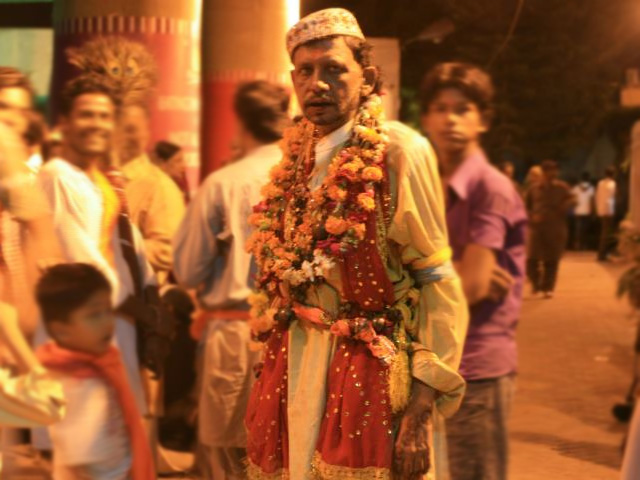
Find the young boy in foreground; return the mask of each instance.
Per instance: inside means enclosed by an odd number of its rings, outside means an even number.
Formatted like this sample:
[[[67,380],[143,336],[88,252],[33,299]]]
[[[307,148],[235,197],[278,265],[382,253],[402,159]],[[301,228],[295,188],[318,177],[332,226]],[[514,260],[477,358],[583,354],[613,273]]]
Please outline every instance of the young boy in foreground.
[[[57,265],[51,268],[44,274],[36,288],[36,296],[46,328],[53,341],[42,346],[38,351],[39,360],[61,380],[67,401],[67,415],[63,421],[49,428],[54,448],[53,480],[125,480],[147,480],[156,479],[150,448],[145,435],[140,414],[128,383],[119,352],[112,344],[115,322],[111,301],[111,288],[106,278],[91,265],[77,263]]]

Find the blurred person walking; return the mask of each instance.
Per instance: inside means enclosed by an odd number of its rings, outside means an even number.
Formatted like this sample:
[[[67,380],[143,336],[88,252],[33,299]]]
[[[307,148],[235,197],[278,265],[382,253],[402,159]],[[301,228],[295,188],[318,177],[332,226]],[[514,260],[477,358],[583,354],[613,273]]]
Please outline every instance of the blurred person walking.
[[[110,180],[99,168],[111,149],[115,129],[117,101],[108,85],[93,77],[80,77],[67,84],[63,93],[61,130],[63,134],[63,158],[49,160],[41,169],[38,182],[48,199],[53,214],[55,231],[62,246],[64,260],[68,262],[83,262],[93,265],[105,275],[112,287],[113,303],[117,312],[115,327],[115,342],[121,352],[129,380],[140,411],[144,415],[147,411],[140,370],[141,362],[138,353],[137,319],[155,319],[157,311],[141,301],[139,293],[155,284],[153,272],[146,259],[141,235],[134,227],[132,231],[132,245],[126,244],[121,239],[123,202]],[[41,343],[46,339],[42,329],[36,343]]]
[[[1,185],[3,204],[0,215],[0,298],[16,307],[21,328],[30,337],[35,330],[38,314],[32,292],[38,275],[36,261],[41,264],[52,259],[41,249],[48,243],[53,244],[51,217],[46,200],[34,184],[39,165],[37,160],[32,154],[37,151],[42,140],[42,131],[45,127],[41,117],[33,111],[35,92],[27,76],[13,67],[0,67],[0,123],[2,127],[0,134],[0,157],[3,177],[17,175],[11,185],[5,177]],[[34,237],[34,215],[42,219],[44,230]],[[54,248],[52,255],[57,256],[59,252]],[[36,254],[33,247],[42,250]]]
[[[250,349],[251,333],[248,323],[249,313],[248,298],[252,290],[254,266],[250,254],[245,251],[245,243],[251,231],[248,220],[252,213],[252,207],[259,202],[261,188],[269,179],[269,171],[280,161],[282,153],[277,143],[288,123],[289,95],[284,88],[264,81],[254,81],[240,86],[235,94],[234,108],[239,124],[238,143],[246,153],[243,157],[209,175],[190,204],[174,240],[174,256],[175,274],[181,286],[196,289],[201,310],[193,331],[200,339],[203,351],[199,408],[199,438],[198,467],[204,479],[233,480],[245,478],[246,433],[243,421],[259,355]]]
[[[581,176],[581,181],[572,188],[572,193],[576,201],[576,204],[573,212],[574,216],[574,249],[579,251],[585,249],[587,245],[587,235],[593,214],[593,210],[595,190],[591,182],[591,178],[589,172],[583,172]]]
[[[606,261],[608,256],[615,247],[615,238],[613,238],[614,224],[614,219],[616,207],[616,190],[615,171],[614,167],[610,166],[605,171],[605,177],[598,182],[597,188],[595,196],[596,202],[596,211],[599,221],[600,230],[597,261]]]
[[[576,204],[569,185],[558,179],[559,170],[556,162],[552,160],[545,160],[542,164],[543,179],[529,190],[525,199],[530,221],[530,233],[527,271],[532,285],[532,292],[535,296],[541,291],[546,299],[552,298],[556,283],[560,261],[566,247],[568,236],[567,215],[569,210]]]
[[[533,165],[528,171],[523,186],[523,194],[526,198],[527,193],[534,187],[543,181],[543,172],[541,166],[537,165]]]

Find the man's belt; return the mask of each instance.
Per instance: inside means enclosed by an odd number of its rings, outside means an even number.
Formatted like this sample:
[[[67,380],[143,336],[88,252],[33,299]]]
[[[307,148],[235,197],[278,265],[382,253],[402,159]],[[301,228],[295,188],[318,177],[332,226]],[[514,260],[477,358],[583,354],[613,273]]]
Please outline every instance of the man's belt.
[[[249,310],[231,309],[212,309],[210,310],[201,310],[195,313],[193,317],[190,329],[190,333],[193,338],[198,341],[200,340],[209,321],[217,320],[218,321],[245,321],[249,320],[250,316]]]

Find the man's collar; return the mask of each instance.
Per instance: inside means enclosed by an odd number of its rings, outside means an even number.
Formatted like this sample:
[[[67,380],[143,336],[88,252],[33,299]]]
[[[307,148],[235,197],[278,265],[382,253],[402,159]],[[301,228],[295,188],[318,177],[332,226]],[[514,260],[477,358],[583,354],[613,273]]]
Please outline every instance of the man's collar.
[[[480,167],[487,162],[486,156],[482,150],[478,148],[478,150],[464,159],[447,182],[448,186],[455,194],[459,198],[463,200],[467,200],[471,185],[477,174]]]
[[[332,150],[347,141],[351,133],[351,131],[354,125],[355,120],[354,118],[341,127],[320,139],[317,144],[316,149],[317,152],[324,152]]]

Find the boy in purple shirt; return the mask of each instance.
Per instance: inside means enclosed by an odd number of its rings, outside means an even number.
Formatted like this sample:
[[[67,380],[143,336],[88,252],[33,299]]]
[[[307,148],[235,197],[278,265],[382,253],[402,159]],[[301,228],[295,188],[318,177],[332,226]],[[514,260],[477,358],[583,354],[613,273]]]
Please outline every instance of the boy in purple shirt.
[[[513,391],[517,359],[515,332],[520,313],[525,267],[525,240],[527,217],[523,201],[510,180],[489,163],[480,145],[481,135],[489,129],[494,91],[490,77],[477,67],[459,63],[437,65],[425,78],[422,88],[422,126],[436,147],[447,201],[447,218],[454,263],[461,278],[470,309],[471,318],[460,371],[467,381],[467,391],[461,409],[447,424],[451,477],[456,480],[500,480],[507,478],[507,419]]]

